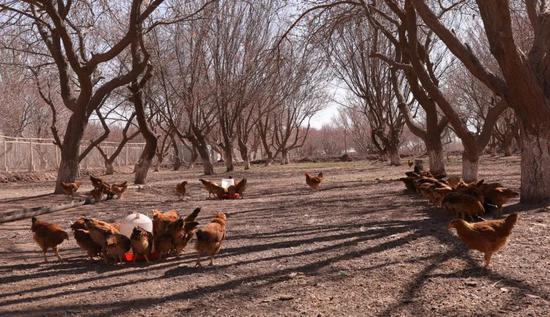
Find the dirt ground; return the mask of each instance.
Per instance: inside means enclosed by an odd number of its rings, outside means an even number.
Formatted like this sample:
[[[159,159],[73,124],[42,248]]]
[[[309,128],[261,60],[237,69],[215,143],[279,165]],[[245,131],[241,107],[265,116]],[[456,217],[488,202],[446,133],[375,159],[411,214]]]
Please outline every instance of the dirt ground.
[[[203,208],[198,222],[205,224],[217,210],[228,213],[227,238],[213,267],[194,268],[195,254],[189,245],[180,259],[170,258],[150,265],[140,264],[111,265],[87,261],[72,237],[60,246],[64,262],[57,262],[52,253],[49,264],[45,264],[30,231],[30,218],[0,225],[0,316],[157,316],[161,315],[216,316],[548,316],[550,312],[550,237],[549,233],[550,215],[542,206],[523,206],[514,201],[503,212],[520,211],[520,218],[506,247],[494,257],[490,270],[482,269],[482,254],[467,250],[459,239],[446,228],[451,216],[418,197],[405,193],[403,184],[397,180],[409,167],[389,167],[382,163],[360,161],[345,163],[310,163],[265,167],[256,166],[249,172],[238,171],[232,174],[235,178],[248,177],[249,183],[244,200],[210,200],[199,184],[200,170],[150,173],[150,185],[140,188],[131,188],[122,200],[110,201],[40,216],[43,220],[56,222],[68,229],[70,223],[83,214],[105,220],[118,219],[135,210],[150,215],[152,209],[168,210],[174,208],[185,214],[198,206]],[[66,197],[50,195],[52,181],[28,184],[2,184],[0,192],[0,212],[14,208],[69,201]],[[480,175],[488,181],[499,181],[517,190],[519,186],[519,158],[483,158]],[[303,171],[324,172],[326,179],[321,191],[313,192],[305,185]],[[190,196],[180,200],[174,193],[175,183],[184,179],[189,181]],[[456,159],[449,164],[450,174],[459,174],[460,163]],[[131,179],[130,174],[116,175],[116,180]],[[82,192],[91,189],[86,180]]]

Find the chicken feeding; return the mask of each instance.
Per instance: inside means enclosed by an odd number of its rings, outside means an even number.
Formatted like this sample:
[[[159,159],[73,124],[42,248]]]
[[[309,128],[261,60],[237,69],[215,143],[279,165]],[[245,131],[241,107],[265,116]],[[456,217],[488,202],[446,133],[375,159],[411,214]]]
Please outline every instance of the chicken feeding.
[[[180,218],[179,213],[175,210],[171,210],[164,212],[157,210],[153,210],[153,235],[155,239],[165,233],[167,227],[170,223],[174,222]]]
[[[447,210],[447,211],[455,213],[456,217],[464,219],[467,215],[472,221],[475,216],[479,217],[486,213],[482,203],[475,197],[471,195],[459,192],[450,192],[442,199],[441,206]]]
[[[203,184],[204,188],[208,191],[209,195],[209,199],[213,193],[217,198],[222,198],[226,191],[225,189],[214,182],[202,179],[198,180]]]
[[[222,212],[218,212],[209,224],[199,229],[197,229],[195,233],[196,237],[195,249],[197,250],[197,259],[196,266],[202,266],[200,260],[202,255],[208,255],[210,259],[210,265],[213,265],[213,258],[218,252],[225,238],[227,216]]]
[[[323,173],[321,172],[316,176],[311,176],[307,173],[304,174],[306,178],[306,183],[309,187],[313,189],[318,190],[320,189],[320,185],[323,179]]]
[[[185,196],[186,192],[186,186],[188,182],[186,181],[182,181],[182,182],[177,184],[176,187],[176,193],[181,196]]]
[[[69,196],[74,196],[74,195],[78,190],[81,185],[81,182],[77,181],[73,182],[61,182],[61,185],[65,194]]]
[[[108,263],[108,257],[123,263],[124,254],[130,250],[132,246],[131,241],[127,237],[122,234],[118,233],[113,233],[115,234],[110,234],[105,237],[105,262]]]
[[[39,220],[35,217],[32,217],[32,222],[31,229],[34,233],[33,238],[41,248],[44,255],[44,260],[46,263],[48,262],[46,254],[48,249],[52,249],[59,260],[59,261],[63,261],[58,252],[58,245],[62,243],[66,238],[68,241],[69,237],[68,234],[58,225]]]
[[[485,203],[495,205],[497,206],[497,216],[500,217],[502,213],[502,209],[503,205],[507,203],[511,199],[519,196],[519,193],[507,188],[503,187],[488,187],[482,191],[485,198]]]
[[[519,216],[515,213],[508,215],[505,219],[495,220],[488,220],[475,223],[469,223],[461,219],[455,219],[450,222],[448,226],[448,229],[455,228],[459,237],[468,247],[468,248],[480,251],[484,253],[484,266],[488,267],[490,263],[492,255],[505,246],[505,245]]]
[[[94,257],[100,255],[102,250],[102,246],[98,244],[91,238],[90,233],[87,229],[84,221],[84,217],[72,223],[71,227],[73,231],[73,235],[77,243],[82,250],[86,252],[91,261]]]
[[[103,248],[106,246],[106,239],[108,236],[120,233],[119,229],[116,225],[110,224],[106,222],[92,218],[83,218],[84,223],[86,228],[89,232],[91,238],[95,243],[99,245]],[[105,256],[105,250],[103,250],[103,256]]]
[[[134,262],[136,261],[137,255],[142,255],[145,259],[148,264],[150,262],[148,257],[152,250],[153,244],[153,234],[140,227],[135,227],[133,230],[130,238],[132,250],[134,254],[133,261]]]
[[[115,196],[118,198],[116,199],[121,199],[123,194],[127,189],[128,186],[127,181],[125,181],[119,184],[112,184],[110,187],[111,195]]]

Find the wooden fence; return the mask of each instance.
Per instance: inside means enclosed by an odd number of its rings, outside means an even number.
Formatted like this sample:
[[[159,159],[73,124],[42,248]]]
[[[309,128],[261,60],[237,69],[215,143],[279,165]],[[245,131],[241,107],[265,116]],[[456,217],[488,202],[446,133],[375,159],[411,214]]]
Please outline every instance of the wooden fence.
[[[9,137],[0,135],[0,171],[11,172],[19,172],[52,171],[57,170],[60,162],[61,155],[59,147],[54,144],[53,139],[37,138],[23,138]],[[137,162],[145,144],[143,143],[127,143],[122,151],[114,162],[114,166],[126,166],[133,165]],[[80,168],[85,169],[104,168],[104,160],[97,148],[95,148],[80,162]],[[101,147],[107,155],[112,154],[118,146],[118,142],[102,142]],[[82,142],[81,150],[82,152],[90,142]]]

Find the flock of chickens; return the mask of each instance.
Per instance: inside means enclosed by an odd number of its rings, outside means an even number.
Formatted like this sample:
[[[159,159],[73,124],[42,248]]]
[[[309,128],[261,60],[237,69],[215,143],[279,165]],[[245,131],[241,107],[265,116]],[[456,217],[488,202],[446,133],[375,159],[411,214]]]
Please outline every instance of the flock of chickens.
[[[458,217],[449,223],[448,228],[455,228],[459,237],[469,248],[483,252],[484,256],[485,267],[489,266],[492,255],[505,245],[518,218],[517,214],[510,214],[505,219],[491,220],[486,220],[481,217],[489,210],[496,209],[497,216],[500,217],[502,212],[502,206],[512,198],[517,197],[518,193],[505,187],[499,183],[485,183],[483,179],[477,182],[466,183],[461,178],[453,177],[448,178],[442,177],[436,178],[429,172],[421,171],[415,168],[415,171],[406,172],[406,177],[400,178],[408,190],[415,191],[433,204],[444,209]],[[471,222],[466,221],[467,217]],[[476,222],[473,220],[481,220]]]
[[[169,254],[178,257],[192,237],[196,236],[195,248],[197,252],[197,259],[196,266],[201,266],[201,257],[207,254],[210,258],[210,265],[212,265],[214,256],[220,249],[225,236],[226,215],[221,212],[217,213],[211,222],[197,229],[198,224],[195,220],[201,209],[197,208],[192,213],[182,218],[176,210],[164,212],[154,211],[153,220],[153,233],[149,232],[142,228],[136,226],[133,230],[130,238],[120,233],[120,224],[114,224],[92,218],[80,218],[71,225],[74,238],[79,246],[88,256],[92,260],[96,257],[100,257],[107,263],[122,263],[131,249],[133,262],[141,255],[149,263],[151,257],[158,257],[164,260]],[[58,251],[58,246],[65,240],[69,240],[69,235],[59,225],[42,221],[33,216],[31,229],[34,234],[33,237],[42,250],[45,262],[48,262],[46,253],[51,248],[60,261],[62,260]]]
[[[93,218],[80,218],[71,225],[74,237],[81,249],[85,251],[90,259],[99,256],[106,262],[122,262],[130,249],[133,254],[132,260],[142,257],[149,263],[152,257],[163,259],[170,255],[178,257],[191,239],[196,238],[195,247],[197,254],[196,266],[201,266],[201,256],[209,255],[211,265],[225,238],[226,215],[220,212],[207,224],[199,228],[196,219],[201,209],[197,208],[190,214],[183,218],[176,210],[153,212],[153,233],[139,227],[134,228],[130,238],[121,234],[119,225],[109,223]],[[436,178],[429,172],[421,171],[416,169],[406,173],[406,177],[400,178],[409,190],[414,190],[435,205],[455,214],[457,218],[449,223],[448,228],[455,228],[459,237],[470,248],[484,252],[485,267],[489,266],[492,255],[504,246],[518,218],[517,214],[511,214],[504,219],[488,220],[481,218],[489,208],[496,208],[498,216],[501,216],[502,207],[507,201],[519,194],[498,183],[487,183],[483,181],[468,183],[459,178]],[[44,252],[44,259],[47,263],[46,252],[51,248],[59,259],[58,245],[70,237],[59,225],[47,223],[32,217],[32,226],[34,238]],[[248,179],[244,178],[233,185],[225,188],[212,181],[199,179],[207,192],[218,199],[233,198],[243,198]],[[98,202],[105,194],[109,200],[114,197],[121,198],[127,187],[127,182],[110,184],[97,177],[89,176],[94,189],[89,194]],[[323,172],[314,177],[305,172],[306,183],[311,189],[319,190],[323,179]],[[62,184],[67,195],[73,196],[80,186],[79,182]],[[176,193],[182,196],[186,194],[187,181],[176,184]],[[470,223],[464,219],[469,217]]]
[[[171,254],[178,257],[191,239],[196,236],[195,248],[197,252],[197,259],[196,266],[201,266],[200,258],[205,255],[210,256],[210,265],[212,265],[214,256],[220,249],[225,236],[226,215],[221,212],[217,213],[210,223],[198,228],[199,223],[195,221],[201,209],[197,207],[192,213],[185,217],[180,216],[176,210],[162,212],[157,210],[153,211],[153,233],[149,232],[138,226],[134,228],[129,238],[120,233],[120,225],[92,218],[80,218],[71,225],[74,238],[79,246],[88,256],[92,260],[96,257],[102,258],[106,263],[115,262],[123,262],[131,250],[132,263],[142,256],[148,264],[153,257],[164,259]],[[33,216],[31,229],[34,234],[33,237],[42,250],[45,262],[47,262],[47,251],[51,249],[61,262],[58,247],[64,240],[69,240],[69,234],[58,225],[39,220]],[[127,182],[119,184],[109,184],[99,177],[89,176],[94,189],[89,194],[98,202],[105,194],[109,200],[114,197],[120,198],[127,188]],[[61,183],[67,195],[73,196],[80,187],[80,182]],[[234,185],[229,187],[224,192],[233,192],[243,194],[246,186],[246,178]],[[188,182],[183,182],[176,185],[176,192],[180,195],[185,195],[185,186]],[[205,181],[211,186],[204,186],[209,191],[218,185],[212,182]]]

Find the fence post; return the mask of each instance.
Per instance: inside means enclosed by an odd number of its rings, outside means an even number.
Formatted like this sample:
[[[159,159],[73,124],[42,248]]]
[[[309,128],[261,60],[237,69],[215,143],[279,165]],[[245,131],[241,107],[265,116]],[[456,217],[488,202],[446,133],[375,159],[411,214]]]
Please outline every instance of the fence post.
[[[32,146],[33,146],[32,141],[32,139],[30,139],[29,142],[29,151],[30,163],[29,168],[30,172],[34,172],[34,158]]]
[[[59,167],[60,162],[59,161],[59,150],[58,146],[54,144],[55,157],[56,163],[56,169],[60,168]]]
[[[7,139],[3,138],[4,157],[4,169],[7,173],[8,171],[8,166],[7,149]]]

